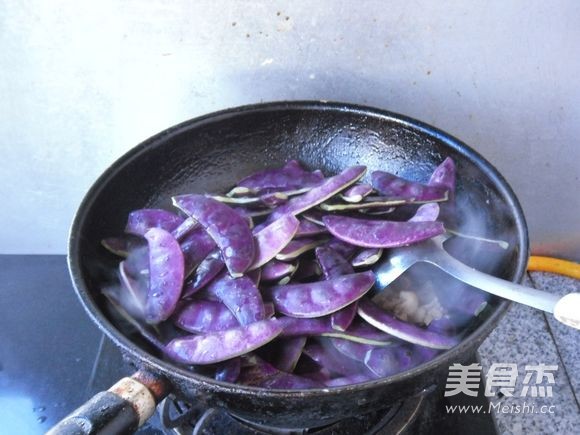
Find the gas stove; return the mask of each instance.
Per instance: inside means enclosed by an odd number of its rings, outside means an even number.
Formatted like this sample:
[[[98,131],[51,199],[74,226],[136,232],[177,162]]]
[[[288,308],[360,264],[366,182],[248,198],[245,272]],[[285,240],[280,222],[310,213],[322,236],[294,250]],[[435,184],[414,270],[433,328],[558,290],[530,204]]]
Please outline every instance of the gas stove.
[[[0,256],[0,357],[0,433],[41,434],[94,394],[109,387],[122,377],[133,372],[123,360],[117,348],[93,325],[77,300],[68,275],[65,256]],[[219,409],[208,409],[182,402],[170,395],[158,406],[156,414],[139,430],[139,434],[240,434],[244,435],[271,434],[281,435],[300,434],[338,435],[347,434],[460,434],[468,430],[473,434],[497,434],[491,414],[447,414],[445,406],[453,404],[453,397],[445,398],[441,390],[429,391],[379,411],[341,420],[325,426],[310,428],[270,428],[239,418]],[[481,393],[478,397],[462,396],[461,405],[486,405],[486,398]]]
[[[233,416],[222,410],[212,408],[208,409],[192,406],[171,396],[167,397],[158,407],[158,411],[163,427],[178,435],[195,434],[216,434],[233,433],[243,435],[259,435],[263,434],[284,435],[314,434],[319,435],[346,435],[356,433],[362,434],[407,433],[411,428],[423,408],[425,400],[425,394],[413,398],[382,410],[350,418],[346,418],[333,423],[318,427],[308,428],[276,428],[263,425]]]

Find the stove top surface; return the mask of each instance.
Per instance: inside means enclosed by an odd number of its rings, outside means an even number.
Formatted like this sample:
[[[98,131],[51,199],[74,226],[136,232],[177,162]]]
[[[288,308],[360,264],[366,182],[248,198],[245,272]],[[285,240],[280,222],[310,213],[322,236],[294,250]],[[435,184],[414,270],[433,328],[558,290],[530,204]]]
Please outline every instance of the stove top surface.
[[[116,347],[98,330],[85,313],[72,288],[64,256],[0,256],[0,426],[3,433],[41,434],[94,394],[108,388],[120,378],[131,373]],[[473,434],[497,434],[491,414],[448,414],[444,407],[454,402],[437,391],[419,400],[415,398],[400,404],[380,415],[367,416],[335,426],[306,431],[280,432],[276,433],[300,433],[337,434],[359,433],[460,434],[468,430]],[[196,410],[182,420],[182,425],[174,429],[163,428],[162,417],[165,412],[165,419],[179,417],[187,407],[182,404],[176,415],[175,404],[167,402],[165,408],[159,407],[158,412],[140,429],[139,434],[186,433],[210,434],[217,433],[260,434],[266,430],[237,420],[220,410]],[[481,395],[476,398],[461,397],[461,405],[487,405],[486,398]]]

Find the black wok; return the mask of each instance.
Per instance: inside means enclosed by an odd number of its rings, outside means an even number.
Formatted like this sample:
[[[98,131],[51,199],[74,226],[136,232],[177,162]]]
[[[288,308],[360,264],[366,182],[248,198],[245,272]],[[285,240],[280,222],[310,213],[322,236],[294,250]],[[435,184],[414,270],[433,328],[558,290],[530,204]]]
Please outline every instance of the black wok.
[[[426,181],[433,168],[449,155],[457,163],[458,185],[456,198],[458,221],[462,220],[465,211],[476,212],[486,226],[486,236],[507,238],[511,246],[493,266],[481,265],[487,272],[508,280],[521,281],[528,258],[527,229],[520,205],[511,189],[495,168],[467,145],[439,130],[407,117],[375,109],[345,104],[318,102],[288,102],[253,105],[222,111],[191,120],[170,128],[141,143],[118,160],[95,182],[80,206],[71,229],[68,256],[70,272],[80,300],[94,322],[121,350],[140,372],[141,378],[149,373],[156,380],[150,384],[160,398],[168,390],[187,401],[227,408],[233,415],[279,426],[316,426],[345,417],[384,407],[401,399],[418,393],[445,377],[450,363],[465,362],[496,325],[508,307],[508,302],[493,297],[488,309],[459,345],[423,365],[388,378],[339,388],[290,391],[261,389],[219,382],[176,366],[160,358],[142,342],[121,333],[104,312],[104,302],[100,292],[116,266],[116,260],[101,247],[100,239],[121,232],[129,210],[146,207],[170,207],[169,197],[188,192],[223,192],[244,176],[258,169],[279,165],[290,159],[297,159],[310,168],[319,168],[328,174],[336,173],[348,165],[365,164],[370,170],[381,169],[420,181]],[[85,409],[86,419],[97,418]]]

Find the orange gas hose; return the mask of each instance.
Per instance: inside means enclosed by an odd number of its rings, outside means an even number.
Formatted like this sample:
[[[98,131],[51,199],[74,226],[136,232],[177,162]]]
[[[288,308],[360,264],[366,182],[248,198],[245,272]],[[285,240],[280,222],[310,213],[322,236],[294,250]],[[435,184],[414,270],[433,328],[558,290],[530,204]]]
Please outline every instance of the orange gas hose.
[[[534,271],[549,272],[567,276],[576,279],[580,279],[580,263],[550,257],[540,256],[531,256],[528,263],[527,270],[530,271]]]

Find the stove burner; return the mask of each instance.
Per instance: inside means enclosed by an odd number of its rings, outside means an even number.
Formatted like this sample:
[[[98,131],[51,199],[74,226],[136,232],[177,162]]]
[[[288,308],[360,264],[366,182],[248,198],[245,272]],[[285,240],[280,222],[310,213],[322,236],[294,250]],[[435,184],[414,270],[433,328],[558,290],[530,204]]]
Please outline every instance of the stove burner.
[[[305,434],[322,435],[349,435],[355,433],[371,435],[392,434],[404,434],[415,420],[421,408],[428,393],[425,392],[414,397],[393,405],[388,408],[358,416],[344,419],[324,426],[312,428],[295,428],[289,429],[267,426],[231,415],[227,411],[217,408],[205,408],[201,406],[193,406],[170,395],[157,407],[162,422],[168,433],[180,435],[205,435],[231,433],[242,435],[301,435]]]

